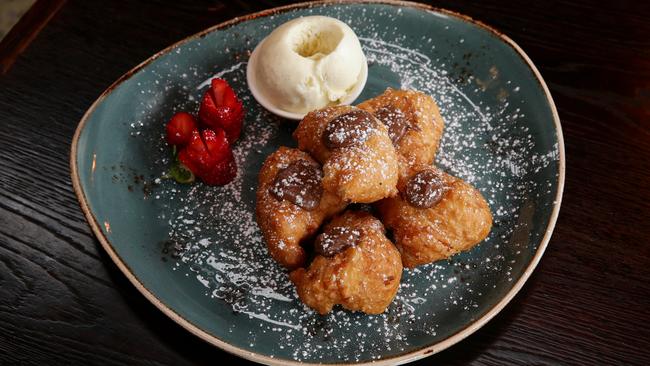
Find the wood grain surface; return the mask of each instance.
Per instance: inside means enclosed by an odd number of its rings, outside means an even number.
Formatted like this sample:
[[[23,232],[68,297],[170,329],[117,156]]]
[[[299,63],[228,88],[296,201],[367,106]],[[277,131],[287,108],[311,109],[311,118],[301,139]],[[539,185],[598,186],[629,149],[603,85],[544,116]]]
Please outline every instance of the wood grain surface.
[[[7,72],[13,64],[18,56],[24,51],[38,34],[65,3],[66,0],[37,0],[12,28],[6,36],[0,40],[0,74]]]
[[[227,362],[246,363],[201,341],[171,321],[139,294],[110,260],[90,231],[72,191],[67,159],[72,135],[81,116],[104,88],[129,69],[167,45],[226,19],[285,3],[274,1],[124,1],[70,0],[0,80],[0,365],[120,364],[125,365],[213,365]],[[433,4],[470,15],[505,32],[525,50],[540,69],[556,101],[564,131],[568,166],[564,200],[554,236],[536,272],[510,305],[490,323],[463,342],[415,364],[466,365],[650,364],[650,133],[650,3],[622,0],[602,4],[592,1],[555,1],[529,2],[445,0]]]

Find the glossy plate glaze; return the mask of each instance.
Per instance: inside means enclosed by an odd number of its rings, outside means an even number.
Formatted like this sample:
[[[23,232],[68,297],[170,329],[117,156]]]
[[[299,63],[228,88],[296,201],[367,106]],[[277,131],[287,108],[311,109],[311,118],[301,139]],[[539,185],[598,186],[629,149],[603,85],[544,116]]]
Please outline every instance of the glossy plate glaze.
[[[303,3],[238,18],[204,31],[158,53],[119,79],[92,105],[79,124],[72,145],[71,164],[73,184],[86,217],[99,240],[116,264],[142,293],[168,316],[206,341],[242,357],[268,364],[377,362],[381,364],[403,363],[440,351],[474,332],[500,311],[522,286],[542,256],[557,218],[564,179],[564,151],[560,123],[548,89],[530,60],[511,40],[487,26],[460,15],[414,3],[364,3]],[[245,70],[250,51],[277,25],[298,16],[320,14],[341,18],[358,33],[369,63],[368,83],[358,101],[375,96],[388,87],[419,89],[436,98],[447,125],[436,163],[444,169],[476,185],[488,199],[496,222],[488,239],[469,252],[404,273],[398,296],[385,314],[372,316],[337,310],[326,316],[319,316],[300,304],[285,272],[270,259],[254,219],[254,194],[259,169],[265,157],[281,145],[296,146],[289,137],[295,124],[279,119],[259,106],[247,90]],[[176,110],[195,111],[210,78],[214,75],[227,78],[242,98],[247,112],[243,135],[234,148],[240,172],[234,182],[224,187],[180,185],[163,178],[169,165],[169,148],[163,140],[164,124]]]

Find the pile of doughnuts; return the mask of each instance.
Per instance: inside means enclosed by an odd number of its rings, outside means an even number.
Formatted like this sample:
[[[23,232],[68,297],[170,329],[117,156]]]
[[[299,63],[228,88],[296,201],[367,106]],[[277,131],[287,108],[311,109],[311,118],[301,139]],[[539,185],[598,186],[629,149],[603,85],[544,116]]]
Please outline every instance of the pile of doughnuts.
[[[492,226],[492,217],[489,206],[479,191],[469,184],[438,169],[433,164],[445,123],[433,98],[418,91],[396,90],[388,88],[383,94],[355,106],[332,106],[308,113],[292,134],[299,148],[281,147],[266,159],[260,171],[257,193],[256,217],[272,257],[290,271],[289,276],[303,302],[321,314],[328,313],[337,304],[348,310],[376,314],[384,312],[397,293],[403,267],[411,268],[443,259],[471,248],[486,238]]]

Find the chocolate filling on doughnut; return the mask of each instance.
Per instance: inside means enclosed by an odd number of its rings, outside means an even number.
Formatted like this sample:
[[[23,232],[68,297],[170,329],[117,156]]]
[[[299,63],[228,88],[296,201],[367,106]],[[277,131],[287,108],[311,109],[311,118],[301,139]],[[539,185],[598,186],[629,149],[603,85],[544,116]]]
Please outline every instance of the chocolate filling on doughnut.
[[[323,136],[323,141],[327,148],[331,149],[338,148],[361,145],[368,139],[370,132],[375,126],[374,116],[364,110],[356,109],[338,116],[330,121],[326,127]]]
[[[404,199],[411,205],[417,208],[429,208],[434,206],[440,202],[447,188],[440,174],[432,170],[423,170],[411,177],[406,186],[404,193]]]
[[[305,160],[297,160],[278,172],[270,189],[270,193],[279,200],[285,199],[294,204],[306,210],[312,210],[318,207],[323,191],[321,183],[322,177],[322,173],[319,167],[312,163]]]
[[[375,111],[374,115],[379,120],[388,128],[388,134],[391,140],[394,145],[398,144],[407,131],[414,128],[402,110],[390,105],[389,106],[385,106]]]
[[[318,236],[315,242],[314,247],[316,254],[328,257],[332,257],[350,247],[356,246],[360,241],[362,233],[359,229],[341,226],[337,226],[329,229]]]

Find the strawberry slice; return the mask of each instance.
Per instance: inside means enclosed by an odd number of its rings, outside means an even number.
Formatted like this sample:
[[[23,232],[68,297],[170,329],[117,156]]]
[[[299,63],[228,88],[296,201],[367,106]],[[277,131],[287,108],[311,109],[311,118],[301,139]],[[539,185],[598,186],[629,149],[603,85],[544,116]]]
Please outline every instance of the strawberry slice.
[[[194,118],[191,114],[184,112],[177,112],[166,125],[166,132],[167,142],[171,145],[177,145],[181,146],[190,142],[193,131],[197,130],[197,124]]]
[[[184,165],[205,183],[211,185],[222,185],[226,184],[234,179],[237,170],[235,161],[227,139],[226,132],[222,129],[213,130],[207,129],[200,134],[196,130],[192,135],[190,143],[183,148],[179,153],[178,157],[180,162]]]
[[[207,149],[211,156],[219,158],[224,156],[227,152],[231,151],[228,138],[224,130],[219,128],[215,130],[208,129],[204,130],[202,134],[203,140]]]
[[[179,161],[195,175],[199,177],[205,165],[209,164],[209,154],[198,130],[193,130],[189,143],[179,151],[178,156]]]
[[[225,80],[217,78],[211,80],[211,86],[204,94],[199,110],[199,118],[202,124],[209,128],[215,129],[220,128],[224,129],[231,144],[234,143],[240,136],[244,114],[242,102],[238,99],[234,91]]]
[[[234,158],[226,133],[222,128],[215,131],[207,129],[203,133],[203,138],[208,151],[211,156],[215,161],[211,168],[206,170],[200,178],[207,184],[214,185],[223,185],[233,180],[236,175],[237,168]]]

